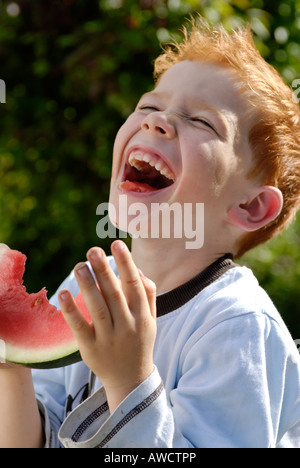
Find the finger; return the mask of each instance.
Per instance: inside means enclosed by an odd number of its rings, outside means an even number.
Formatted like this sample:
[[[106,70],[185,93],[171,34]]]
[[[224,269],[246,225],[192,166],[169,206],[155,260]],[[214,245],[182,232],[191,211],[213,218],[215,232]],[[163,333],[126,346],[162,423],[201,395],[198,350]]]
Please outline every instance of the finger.
[[[79,344],[83,341],[90,340],[93,336],[91,328],[89,324],[82,315],[77,307],[75,302],[71,294],[68,290],[61,290],[58,295],[59,299],[60,307],[65,320],[72,331],[75,337]]]
[[[81,263],[76,266],[74,270],[77,281],[87,308],[91,316],[94,325],[98,330],[98,324],[101,323],[101,329],[104,333],[108,331],[112,328],[112,317],[108,308],[106,302],[97,285],[86,263]]]
[[[136,312],[143,310],[147,302],[147,297],[145,289],[138,270],[126,245],[124,242],[118,240],[113,243],[111,247],[112,253],[114,256],[116,262],[124,293],[131,311]]]
[[[97,281],[101,289],[102,294],[106,303],[112,318],[113,324],[123,319],[127,320],[130,316],[128,305],[119,280],[113,271],[107,259],[104,251],[100,248],[94,247],[88,252],[87,257],[91,264]]]
[[[155,319],[156,317],[156,312],[157,308],[156,304],[157,290],[155,283],[151,280],[145,276],[141,270],[139,270],[139,273],[145,289],[150,309],[152,317]]]

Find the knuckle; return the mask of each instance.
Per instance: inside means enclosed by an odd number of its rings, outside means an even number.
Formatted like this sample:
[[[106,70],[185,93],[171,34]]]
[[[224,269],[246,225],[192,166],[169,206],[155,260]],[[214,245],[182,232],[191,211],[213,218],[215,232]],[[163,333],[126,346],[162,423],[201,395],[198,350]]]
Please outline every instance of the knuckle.
[[[81,332],[84,328],[85,324],[85,320],[84,322],[83,318],[76,316],[73,320],[72,326],[73,330],[77,332]]]
[[[115,290],[112,290],[110,294],[110,298],[109,298],[112,303],[119,303],[121,300],[121,291],[117,289],[113,289]]]
[[[101,307],[99,307],[95,310],[94,315],[97,319],[102,321],[103,320],[107,319],[107,314],[104,308],[100,306]]]
[[[140,287],[141,283],[140,284],[140,279],[138,277],[134,277],[136,278],[126,279],[126,282],[127,286],[134,288],[136,288]]]

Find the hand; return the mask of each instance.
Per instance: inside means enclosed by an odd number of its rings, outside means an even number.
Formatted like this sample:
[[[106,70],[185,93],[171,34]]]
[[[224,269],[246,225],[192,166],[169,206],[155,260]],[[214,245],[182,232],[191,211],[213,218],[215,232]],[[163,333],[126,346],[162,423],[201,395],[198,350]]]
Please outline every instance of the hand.
[[[78,343],[82,359],[100,380],[105,389],[109,406],[111,411],[135,388],[147,378],[153,372],[153,350],[156,333],[156,288],[153,282],[146,278],[137,268],[126,245],[121,241],[115,241],[111,248],[119,273],[120,281],[112,270],[104,252],[99,248],[93,248],[88,252],[87,257],[91,264],[96,278],[95,282],[86,263],[78,264],[75,268],[75,275],[92,320],[91,325],[87,322],[78,309],[74,300],[69,292],[65,290],[61,291],[59,295],[61,310]]]

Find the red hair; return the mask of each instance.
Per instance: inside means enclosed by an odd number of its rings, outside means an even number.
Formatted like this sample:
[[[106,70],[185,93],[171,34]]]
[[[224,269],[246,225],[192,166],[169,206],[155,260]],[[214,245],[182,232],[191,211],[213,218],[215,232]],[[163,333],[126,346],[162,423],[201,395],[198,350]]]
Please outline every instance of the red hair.
[[[264,60],[256,48],[253,39],[250,27],[240,28],[230,34],[222,27],[211,27],[202,20],[197,24],[195,19],[190,35],[184,28],[184,39],[182,43],[169,45],[155,61],[154,76],[157,81],[165,71],[178,62],[186,60],[199,61],[222,65],[234,71],[241,86],[241,94],[246,100],[249,106],[249,116],[255,116],[254,124],[250,130],[248,137],[253,156],[253,168],[248,175],[249,179],[257,180],[263,185],[271,185],[280,189],[283,195],[283,207],[281,212],[275,220],[257,231],[245,234],[241,238],[236,256],[239,257],[252,248],[270,239],[286,228],[293,219],[300,206],[300,108],[291,89],[283,80],[277,71]]]

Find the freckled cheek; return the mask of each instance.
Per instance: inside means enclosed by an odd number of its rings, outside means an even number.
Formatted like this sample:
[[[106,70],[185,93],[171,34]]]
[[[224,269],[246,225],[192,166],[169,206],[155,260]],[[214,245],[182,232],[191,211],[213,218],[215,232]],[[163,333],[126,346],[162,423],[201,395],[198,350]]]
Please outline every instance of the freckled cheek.
[[[214,185],[223,185],[228,173],[231,157],[232,159],[232,152],[222,145],[216,142],[209,142],[209,144],[204,144],[198,154],[198,158],[201,162],[201,168],[205,176],[209,178]]]
[[[214,181],[217,186],[219,186],[223,185],[227,178],[227,167],[225,163],[224,165],[224,162],[216,159],[214,167],[213,172]]]
[[[218,158],[216,161],[214,175],[214,192],[216,197],[225,200],[230,194],[232,190],[236,185],[239,173],[235,158],[224,152],[223,158]]]
[[[177,196],[180,201],[186,203],[192,203],[197,202],[201,203],[207,201],[207,197],[210,195],[213,182],[210,172],[207,168],[207,166],[197,162],[198,163],[190,166],[186,166],[183,170],[182,177],[182,182],[177,190]]]
[[[200,197],[202,202],[208,197],[215,196],[220,192],[221,188],[224,184],[224,179],[226,179],[227,169],[222,153],[218,149],[204,143],[201,147],[195,150],[195,148],[190,148],[189,156],[184,165],[185,181],[184,185],[186,188],[187,193],[193,194],[193,197]],[[191,191],[191,187],[193,187],[192,193]]]
[[[186,168],[187,175],[187,179],[190,179],[190,183],[194,179],[195,183],[203,184],[203,182],[209,182],[210,179],[214,177],[215,172],[216,168],[216,158],[214,154],[209,145],[203,144],[197,148],[197,146],[191,147],[186,151],[187,157],[184,165]]]

